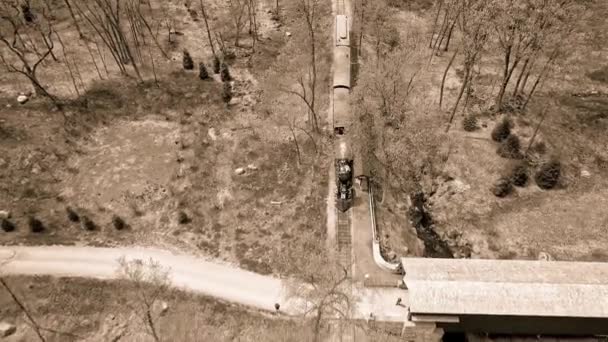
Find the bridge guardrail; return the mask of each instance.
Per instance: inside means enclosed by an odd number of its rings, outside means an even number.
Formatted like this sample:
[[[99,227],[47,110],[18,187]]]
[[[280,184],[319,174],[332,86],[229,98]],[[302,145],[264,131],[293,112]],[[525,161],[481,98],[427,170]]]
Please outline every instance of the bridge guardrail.
[[[394,273],[400,273],[400,267],[399,263],[393,263],[386,261],[383,257],[381,253],[380,246],[380,240],[378,236],[376,220],[375,209],[375,203],[373,191],[373,186],[370,181],[368,186],[369,192],[369,208],[371,218],[372,234],[372,245],[374,262],[381,268]]]

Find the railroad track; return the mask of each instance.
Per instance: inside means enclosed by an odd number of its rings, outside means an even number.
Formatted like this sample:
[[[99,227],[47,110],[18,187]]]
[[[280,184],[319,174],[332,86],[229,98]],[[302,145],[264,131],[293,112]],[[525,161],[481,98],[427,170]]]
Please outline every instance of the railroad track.
[[[352,254],[352,246],[351,223],[351,215],[352,209],[345,212],[337,211],[337,244],[339,256],[339,260],[340,264],[347,268],[349,276],[351,276]]]

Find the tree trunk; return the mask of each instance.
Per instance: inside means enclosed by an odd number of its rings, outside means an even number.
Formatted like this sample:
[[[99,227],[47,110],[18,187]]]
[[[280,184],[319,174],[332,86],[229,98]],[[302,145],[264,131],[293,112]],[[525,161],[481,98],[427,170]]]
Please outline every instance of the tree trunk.
[[[77,30],[80,39],[83,39],[84,38],[84,34],[83,34],[79,24],[69,0],[64,0],[65,3],[69,11],[70,15],[73,20]]]
[[[503,80],[500,87],[496,102],[496,110],[500,110],[502,106],[502,103],[506,89],[512,75],[520,60],[520,57],[516,57],[514,61],[512,67],[510,64],[512,47],[510,45],[505,52],[505,63],[503,73]]]
[[[160,339],[156,331],[152,317],[150,310],[150,308],[148,308],[146,312],[146,320],[149,327],[151,331],[151,334],[155,341],[156,342],[160,342]]]
[[[311,26],[311,63],[312,71],[311,94],[311,106],[313,110],[312,114],[313,116],[313,127],[315,132],[317,132],[318,128],[315,103],[316,99],[316,87],[317,77],[316,54],[316,45],[314,31],[314,26]]]
[[[200,3],[201,9],[205,24],[208,38],[211,49],[214,57],[217,58],[217,55],[215,50],[211,33],[208,23],[208,20],[203,0],[200,0]],[[277,0],[277,4],[278,4],[278,0]]]
[[[531,148],[539,130],[546,116],[547,109],[545,107],[542,114],[541,119],[537,125],[524,154],[524,157],[527,157],[530,149]]]
[[[457,98],[449,120],[448,125],[445,132],[447,133],[449,130],[453,121],[456,112],[460,101],[466,88],[469,79],[470,71],[470,67],[466,67],[464,80]]]
[[[439,32],[437,37],[432,47],[432,51],[431,55],[429,59],[428,65],[430,65],[435,54],[438,49],[438,46],[442,40],[449,23],[448,17],[448,13],[446,12]]]
[[[523,65],[518,77],[515,85],[513,91],[513,95],[511,96],[516,97],[518,94],[518,90],[524,75],[527,69],[529,61],[529,58],[526,58]]]
[[[557,56],[559,50],[555,50],[549,58],[535,81],[527,97],[525,102],[522,107],[522,111],[525,110],[537,87],[540,81],[545,75],[550,65]]]
[[[359,40],[357,48],[358,49],[357,54],[357,58],[359,59],[361,58],[362,46],[361,48],[363,36],[364,34],[365,24],[364,17],[365,19],[364,13],[365,7],[364,9],[363,1],[365,1],[366,0],[361,0],[361,7],[360,26],[361,24],[360,29]]]
[[[439,105],[439,109],[441,110],[443,98],[444,88],[446,78],[450,68],[452,65],[457,55],[458,51],[458,49],[457,48],[450,60],[444,72],[442,79],[440,91]]]
[[[296,149],[298,160],[298,166],[302,165],[301,154],[299,144],[297,140],[297,137],[293,128],[293,126],[290,122],[289,126],[294,142]]]
[[[443,6],[443,0],[440,0],[439,3],[432,28],[432,31],[429,43],[429,48],[432,48],[433,46],[434,36],[436,31],[436,27],[441,10]]]
[[[448,32],[446,43],[444,48],[443,51],[447,52],[448,50],[452,35],[453,31],[454,28],[457,21],[457,19],[455,19],[450,27],[449,31]]]

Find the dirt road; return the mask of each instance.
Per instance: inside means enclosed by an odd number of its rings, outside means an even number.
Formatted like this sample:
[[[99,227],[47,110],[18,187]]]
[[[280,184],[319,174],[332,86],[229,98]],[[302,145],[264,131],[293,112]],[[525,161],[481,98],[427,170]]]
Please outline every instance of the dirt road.
[[[56,246],[43,246],[39,247],[0,247],[0,274],[43,275],[81,277],[104,279],[117,279],[118,259],[124,256],[127,260],[138,259],[146,260],[152,259],[169,268],[173,286],[260,309],[272,311],[275,303],[281,303],[281,311],[290,314],[297,314],[302,304],[301,300],[288,299],[283,280],[270,276],[265,276],[240,269],[235,266],[185,255],[175,254],[157,249],[141,248],[111,248]],[[397,289],[372,289],[364,288],[355,291],[359,300],[354,313],[355,318],[366,318],[372,311],[377,320],[403,321],[406,315],[405,308],[395,305],[396,298],[404,295],[405,291]]]

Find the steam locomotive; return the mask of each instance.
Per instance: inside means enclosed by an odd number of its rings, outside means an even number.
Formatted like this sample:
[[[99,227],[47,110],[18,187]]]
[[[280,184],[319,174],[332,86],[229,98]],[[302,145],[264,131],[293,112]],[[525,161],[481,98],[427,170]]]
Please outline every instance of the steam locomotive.
[[[348,137],[351,129],[351,123],[352,117],[349,106],[349,101],[351,86],[351,68],[349,23],[347,15],[337,15],[335,26],[335,41],[333,61],[334,68],[332,98],[333,107],[332,110],[332,121],[335,140],[336,206],[340,211],[345,212],[352,206],[354,195],[353,184],[354,166],[354,158],[351,147],[351,142]]]

